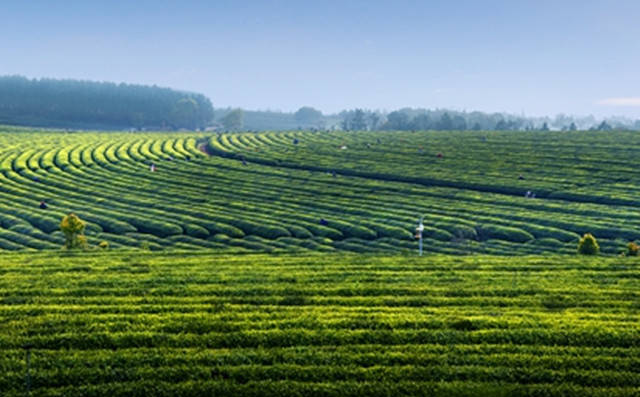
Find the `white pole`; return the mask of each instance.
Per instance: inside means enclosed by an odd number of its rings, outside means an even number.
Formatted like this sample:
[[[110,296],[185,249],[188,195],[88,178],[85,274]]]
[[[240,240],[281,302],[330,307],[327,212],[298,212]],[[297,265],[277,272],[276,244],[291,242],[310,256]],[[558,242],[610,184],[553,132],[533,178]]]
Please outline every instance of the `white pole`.
[[[419,239],[419,256],[422,256],[423,250],[423,242],[422,235],[424,228],[423,221],[423,217],[421,217],[419,223],[418,227],[416,229],[417,233],[418,231]]]

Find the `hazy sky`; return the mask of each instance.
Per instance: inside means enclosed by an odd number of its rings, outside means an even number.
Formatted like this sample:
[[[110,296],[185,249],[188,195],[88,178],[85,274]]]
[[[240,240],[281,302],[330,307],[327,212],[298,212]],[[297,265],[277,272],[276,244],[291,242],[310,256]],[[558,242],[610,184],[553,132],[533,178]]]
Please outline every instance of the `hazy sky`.
[[[327,112],[356,107],[392,110],[403,106],[511,112],[538,115],[561,113],[606,115],[617,114],[640,118],[640,0],[619,1],[527,0],[481,1],[347,1],[159,1],[121,0],[99,1],[28,1],[4,1],[0,11],[0,74],[153,84],[200,92],[209,96],[216,107],[239,106],[251,109],[294,110],[306,104]]]

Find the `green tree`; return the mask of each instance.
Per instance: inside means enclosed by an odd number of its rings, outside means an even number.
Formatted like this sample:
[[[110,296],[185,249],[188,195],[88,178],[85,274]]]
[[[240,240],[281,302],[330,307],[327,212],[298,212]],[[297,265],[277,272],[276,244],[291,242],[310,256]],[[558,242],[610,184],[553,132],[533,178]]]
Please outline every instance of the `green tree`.
[[[319,126],[323,124],[324,118],[323,114],[320,111],[308,106],[305,106],[300,108],[294,113],[294,117],[297,123],[298,123],[302,126]]]
[[[244,113],[242,109],[234,109],[226,115],[220,120],[226,130],[235,131],[242,129],[244,122]]]
[[[612,128],[606,121],[602,121],[597,128],[598,131],[608,131],[612,130]]]
[[[500,119],[496,124],[495,126],[495,130],[502,131],[507,130],[507,124],[505,120],[504,119]]]
[[[71,213],[63,218],[60,224],[60,228],[65,237],[64,247],[68,249],[86,248],[86,239],[84,235],[84,231],[86,224],[78,217],[73,213]]]
[[[587,233],[579,240],[578,247],[578,253],[582,255],[596,255],[600,252],[600,248],[595,237],[591,233]]]
[[[359,131],[368,129],[367,128],[367,124],[365,116],[365,112],[361,109],[356,109],[351,120],[351,129],[354,130]]]
[[[369,114],[368,119],[369,125],[371,130],[374,131],[378,129],[380,121],[380,115],[374,112],[373,112]]]
[[[576,131],[577,129],[577,127],[575,123],[576,122],[572,122],[569,127],[569,131]]]
[[[452,119],[452,126],[454,130],[457,130],[462,131],[467,129],[467,123],[465,119],[465,118],[460,115],[455,115]]]
[[[439,122],[437,124],[437,129],[446,131],[448,130],[452,130],[454,127],[453,121],[451,117],[448,112],[445,112],[441,117]]]
[[[414,118],[411,123],[412,127],[412,129],[418,130],[422,130],[422,131],[431,129],[432,125],[430,117],[426,114],[420,114],[415,117]]]
[[[394,130],[406,130],[410,128],[410,123],[409,116],[405,112],[399,111],[393,111],[387,115],[387,121],[385,124],[385,129]]]
[[[182,126],[189,129],[194,129],[198,127],[198,110],[199,106],[195,99],[191,98],[183,98],[178,100],[171,112],[171,117],[174,128],[178,128]]]

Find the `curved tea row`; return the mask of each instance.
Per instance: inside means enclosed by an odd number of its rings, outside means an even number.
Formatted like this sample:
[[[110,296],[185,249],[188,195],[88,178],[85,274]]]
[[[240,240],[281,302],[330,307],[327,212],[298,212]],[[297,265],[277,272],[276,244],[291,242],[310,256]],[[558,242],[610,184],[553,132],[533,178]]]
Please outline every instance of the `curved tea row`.
[[[518,164],[518,168],[537,167],[536,175],[507,182],[503,170],[532,146],[522,137],[491,135],[483,141],[473,134],[447,136],[437,133],[324,133],[312,132],[212,134],[51,133],[0,133],[0,249],[57,249],[63,241],[57,226],[62,216],[72,211],[88,222],[87,235],[91,245],[106,240],[113,247],[144,247],[154,250],[167,248],[278,251],[302,250],[399,251],[417,248],[412,232],[420,215],[425,219],[425,249],[447,253],[508,253],[573,252],[579,233],[592,232],[599,238],[605,251],[616,252],[628,241],[639,237],[640,214],[632,212],[633,202],[615,205],[595,199],[606,186],[602,184],[588,185],[579,169],[592,165],[567,165],[575,148],[569,147],[554,150],[565,154],[535,154],[535,158]],[[610,173],[622,179],[631,176],[626,160],[613,143],[599,143],[600,136],[591,136],[593,151],[605,146],[617,159],[604,159]],[[562,198],[554,188],[565,186],[565,180],[589,190],[574,200]],[[431,151],[459,145],[465,159],[448,159],[449,155],[426,157],[428,143]],[[541,187],[535,200],[513,193],[525,185]],[[491,140],[501,159],[487,158],[486,140]],[[47,210],[37,207],[41,200],[47,202]],[[603,178],[604,170],[598,170],[593,178]],[[610,199],[631,200],[612,193]],[[625,195],[636,189],[631,184]]]

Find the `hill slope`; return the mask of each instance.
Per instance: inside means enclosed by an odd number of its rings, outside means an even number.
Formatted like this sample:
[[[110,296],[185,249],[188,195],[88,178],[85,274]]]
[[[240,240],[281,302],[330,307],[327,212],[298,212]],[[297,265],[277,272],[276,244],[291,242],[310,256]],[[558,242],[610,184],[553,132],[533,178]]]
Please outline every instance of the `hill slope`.
[[[632,133],[545,133],[409,132],[317,133],[305,132],[207,135],[193,134],[51,133],[8,132],[0,135],[0,249],[58,249],[62,240],[58,227],[61,217],[72,211],[88,222],[87,232],[91,245],[105,239],[114,247],[215,249],[238,251],[401,251],[417,248],[412,233],[420,216],[425,217],[425,246],[428,252],[459,253],[527,254],[549,252],[574,253],[578,236],[589,231],[598,238],[605,252],[616,254],[631,240],[640,239],[640,222],[636,160],[640,150]],[[50,206],[44,211],[37,207],[42,199]]]

